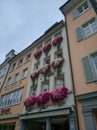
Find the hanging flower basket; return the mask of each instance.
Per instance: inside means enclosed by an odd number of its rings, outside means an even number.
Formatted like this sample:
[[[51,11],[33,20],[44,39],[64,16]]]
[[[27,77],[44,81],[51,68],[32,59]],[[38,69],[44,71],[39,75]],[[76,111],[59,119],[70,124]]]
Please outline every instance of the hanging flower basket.
[[[50,75],[51,69],[51,65],[50,64],[46,64],[45,66],[41,68],[40,72],[43,76],[44,77],[44,81],[46,81],[46,77]]]
[[[56,59],[56,60],[52,62],[52,66],[54,70],[58,77],[59,77],[62,71],[62,67],[64,60],[64,58],[60,58]]]
[[[63,37],[61,36],[57,36],[57,38],[56,36],[52,42],[53,46],[57,46],[57,49],[59,49],[61,44],[61,42],[63,39]]]
[[[24,105],[26,106],[26,110],[29,111],[31,110],[33,106],[36,102],[36,97],[35,96],[31,96],[24,101]]]
[[[52,46],[50,43],[47,43],[43,48],[43,50],[46,55],[47,56]]]
[[[37,81],[40,73],[40,71],[37,71],[33,72],[30,76],[30,77],[32,81],[33,85],[35,85],[35,81]]]
[[[51,94],[49,92],[45,92],[41,93],[38,97],[37,95],[36,102],[39,107],[39,111],[41,111],[44,107],[45,103],[47,103],[49,101],[50,97]]]
[[[38,49],[39,50],[36,50],[35,54],[34,52],[34,57],[38,60],[39,60],[42,53],[42,50]]]
[[[57,103],[59,106],[61,102],[62,104],[63,99],[67,97],[68,91],[68,89],[64,86],[62,87],[61,87],[54,89],[51,93],[51,99],[53,103]]]

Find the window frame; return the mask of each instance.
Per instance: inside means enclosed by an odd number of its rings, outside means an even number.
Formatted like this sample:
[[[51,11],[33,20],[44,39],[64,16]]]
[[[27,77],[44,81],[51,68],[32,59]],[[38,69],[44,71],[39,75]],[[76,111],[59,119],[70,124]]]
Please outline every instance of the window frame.
[[[25,68],[22,72],[22,78],[21,76],[22,79],[27,77],[28,69],[29,68]],[[26,75],[24,77],[24,74],[26,71]],[[25,71],[25,72],[24,73],[24,71]]]
[[[61,48],[60,50],[56,51],[55,54],[55,59],[60,58],[64,57],[63,56],[63,52]],[[62,57],[60,57],[56,56],[60,53],[62,53]]]
[[[76,28],[76,34],[77,42],[81,41],[82,40],[86,39],[91,36],[97,33],[97,28],[96,31],[91,34],[92,35],[86,36],[85,35],[84,30],[84,26],[89,23],[90,23],[94,18],[97,26],[97,16],[96,16],[90,19],[86,22],[80,26]]]
[[[45,57],[43,61],[43,65],[45,65],[50,64],[51,60],[51,58],[52,57],[48,56],[46,57]],[[49,60],[49,63],[47,63],[47,60]]]
[[[31,58],[31,53],[30,53],[26,55],[26,61],[29,61]]]
[[[96,55],[97,55],[97,51],[93,51],[95,52],[90,53],[86,56],[82,58],[82,64],[84,72],[84,75],[86,83],[97,82],[97,70],[95,64],[93,60],[93,56]],[[86,64],[85,61],[85,57],[86,59],[88,62],[87,61],[89,68],[84,64]],[[87,77],[90,75],[92,77]],[[89,71],[89,72],[88,73],[88,71]]]
[[[41,92],[49,92],[49,88],[50,86],[49,85],[49,80],[42,82],[41,88]],[[45,84],[48,84],[48,86],[47,91],[44,91],[43,85]]]
[[[23,92],[23,88],[21,88],[13,92],[11,92],[2,96],[1,99],[1,104],[0,108],[4,108],[10,106],[16,105],[20,103],[21,103],[22,97],[21,99]],[[17,96],[15,96],[15,93],[19,95]],[[9,103],[10,101],[11,99],[11,103]],[[16,99],[16,103],[15,101]],[[11,95],[12,95],[12,96],[11,97]],[[7,98],[8,97],[10,98]],[[13,99],[13,97],[14,97],[14,98]]]
[[[66,85],[65,84],[64,74],[60,75],[59,77],[55,77],[55,88],[58,88]],[[56,81],[60,79],[64,80],[63,81],[63,85],[58,87],[56,84]]]

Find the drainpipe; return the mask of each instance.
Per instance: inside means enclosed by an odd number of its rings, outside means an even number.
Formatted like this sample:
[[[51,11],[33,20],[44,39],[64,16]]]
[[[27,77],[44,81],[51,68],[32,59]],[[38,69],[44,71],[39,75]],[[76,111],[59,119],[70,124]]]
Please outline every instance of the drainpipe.
[[[75,89],[74,85],[75,87],[74,83],[74,79],[73,76],[74,78],[73,73],[72,64],[70,50],[70,44],[68,35],[67,22],[66,15],[62,14],[65,16],[66,30],[67,42],[68,52],[70,64],[71,74],[72,79],[73,91],[74,96],[75,108],[76,119],[77,125],[77,130],[80,130],[79,125],[78,117],[77,104],[76,98],[75,95],[76,97],[75,93]]]
[[[97,1],[95,0],[89,0],[96,14],[97,16]]]

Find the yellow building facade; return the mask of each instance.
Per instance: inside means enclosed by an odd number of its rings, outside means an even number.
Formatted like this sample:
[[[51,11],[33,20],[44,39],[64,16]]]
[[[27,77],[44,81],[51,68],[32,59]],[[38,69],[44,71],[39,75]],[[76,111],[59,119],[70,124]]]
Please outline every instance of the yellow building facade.
[[[28,81],[33,57],[33,50],[31,46],[25,49],[17,55],[12,58],[9,62],[9,70],[7,74],[6,79],[3,86],[1,90],[0,97],[1,97],[0,104],[0,130],[19,130],[20,121],[19,120],[19,115],[23,110],[24,102],[27,90]]]

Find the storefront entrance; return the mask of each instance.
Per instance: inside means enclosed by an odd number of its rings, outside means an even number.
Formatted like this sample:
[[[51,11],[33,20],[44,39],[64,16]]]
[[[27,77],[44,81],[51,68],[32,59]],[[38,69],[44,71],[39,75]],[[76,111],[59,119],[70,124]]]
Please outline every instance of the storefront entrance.
[[[56,117],[50,119],[51,130],[69,130],[69,123],[68,118],[64,117],[59,117],[61,118],[58,117],[54,118]],[[27,120],[26,124],[25,128],[26,126],[25,130],[46,130],[46,119],[42,119],[38,120]]]
[[[13,124],[4,124],[0,125],[0,130],[15,130],[15,125]]]

